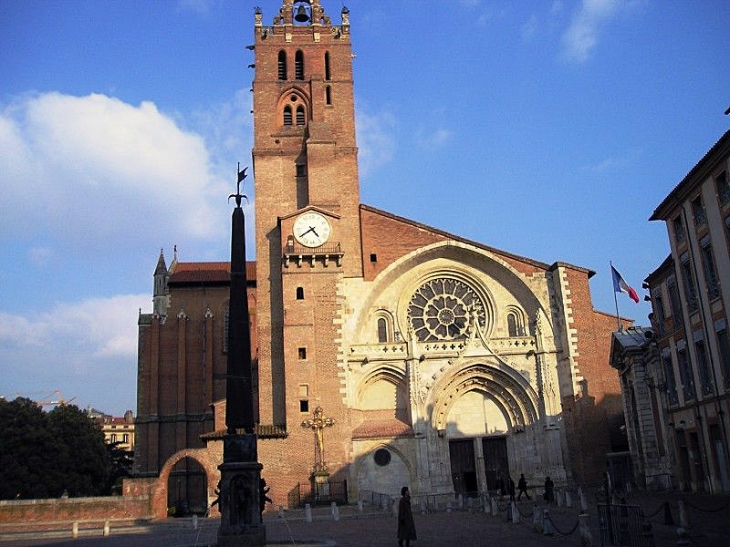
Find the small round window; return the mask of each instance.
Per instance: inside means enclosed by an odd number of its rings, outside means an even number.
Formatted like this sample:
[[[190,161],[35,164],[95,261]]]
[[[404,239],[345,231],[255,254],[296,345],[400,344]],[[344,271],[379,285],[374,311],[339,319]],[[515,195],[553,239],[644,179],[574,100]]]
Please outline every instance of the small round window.
[[[291,95],[290,97],[290,101],[293,103],[297,101],[297,99],[298,99],[296,95]]]
[[[386,449],[382,448],[377,450],[374,454],[374,459],[375,463],[379,466],[386,466],[390,463],[391,459],[391,453]]]

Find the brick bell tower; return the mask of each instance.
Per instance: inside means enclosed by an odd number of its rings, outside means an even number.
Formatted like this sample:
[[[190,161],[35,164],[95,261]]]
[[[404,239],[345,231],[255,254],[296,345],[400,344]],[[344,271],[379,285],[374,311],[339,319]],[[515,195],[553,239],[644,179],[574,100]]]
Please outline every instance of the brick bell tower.
[[[347,7],[341,10],[342,25],[334,25],[318,0],[285,0],[270,26],[264,25],[260,8],[255,11],[254,145],[253,158],[255,185],[255,229],[256,235],[259,392],[259,424],[286,426],[292,448],[301,448],[301,462],[278,472],[300,476],[312,467],[313,432],[301,427],[303,419],[309,418],[317,406],[336,420],[327,433],[332,440],[343,437],[337,430],[345,414],[338,375],[339,354],[338,295],[344,277],[362,277],[359,211],[359,194],[349,17]],[[333,472],[345,458],[346,446],[328,442],[327,459]]]

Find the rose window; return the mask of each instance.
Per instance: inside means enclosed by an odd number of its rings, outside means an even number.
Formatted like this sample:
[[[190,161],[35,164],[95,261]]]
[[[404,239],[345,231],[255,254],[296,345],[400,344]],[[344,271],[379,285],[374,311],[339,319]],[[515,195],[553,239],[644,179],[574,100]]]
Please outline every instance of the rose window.
[[[451,340],[465,338],[471,321],[470,317],[474,315],[481,329],[485,324],[485,316],[484,307],[478,294],[467,284],[458,280],[446,278],[436,278],[425,283],[416,290],[409,303],[408,312],[411,324],[418,340],[423,342],[441,340]]]

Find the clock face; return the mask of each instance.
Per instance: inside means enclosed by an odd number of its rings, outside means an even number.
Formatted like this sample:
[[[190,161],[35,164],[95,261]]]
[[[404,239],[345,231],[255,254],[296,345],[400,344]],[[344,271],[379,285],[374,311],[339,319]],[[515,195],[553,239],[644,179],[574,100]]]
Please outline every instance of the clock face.
[[[317,247],[325,243],[330,238],[331,228],[329,222],[323,215],[315,212],[309,212],[303,214],[296,219],[293,229],[294,236],[299,243],[307,247]]]

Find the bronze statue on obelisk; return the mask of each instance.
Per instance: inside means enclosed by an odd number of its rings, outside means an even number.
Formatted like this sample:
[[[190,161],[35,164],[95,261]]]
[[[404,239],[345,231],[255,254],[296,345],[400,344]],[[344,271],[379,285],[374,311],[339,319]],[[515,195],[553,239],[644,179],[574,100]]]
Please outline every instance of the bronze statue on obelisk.
[[[256,436],[254,430],[254,413],[252,383],[251,342],[247,292],[245,238],[245,219],[241,204],[240,185],[246,177],[246,167],[241,172],[239,163],[237,193],[230,196],[235,198],[236,204],[232,217],[228,350],[226,389],[226,420],[227,432],[224,442],[223,464],[219,466],[221,472],[220,495],[221,524],[218,533],[218,546],[265,545],[266,541],[265,527],[262,521],[259,499],[261,470],[263,466],[258,461]]]

